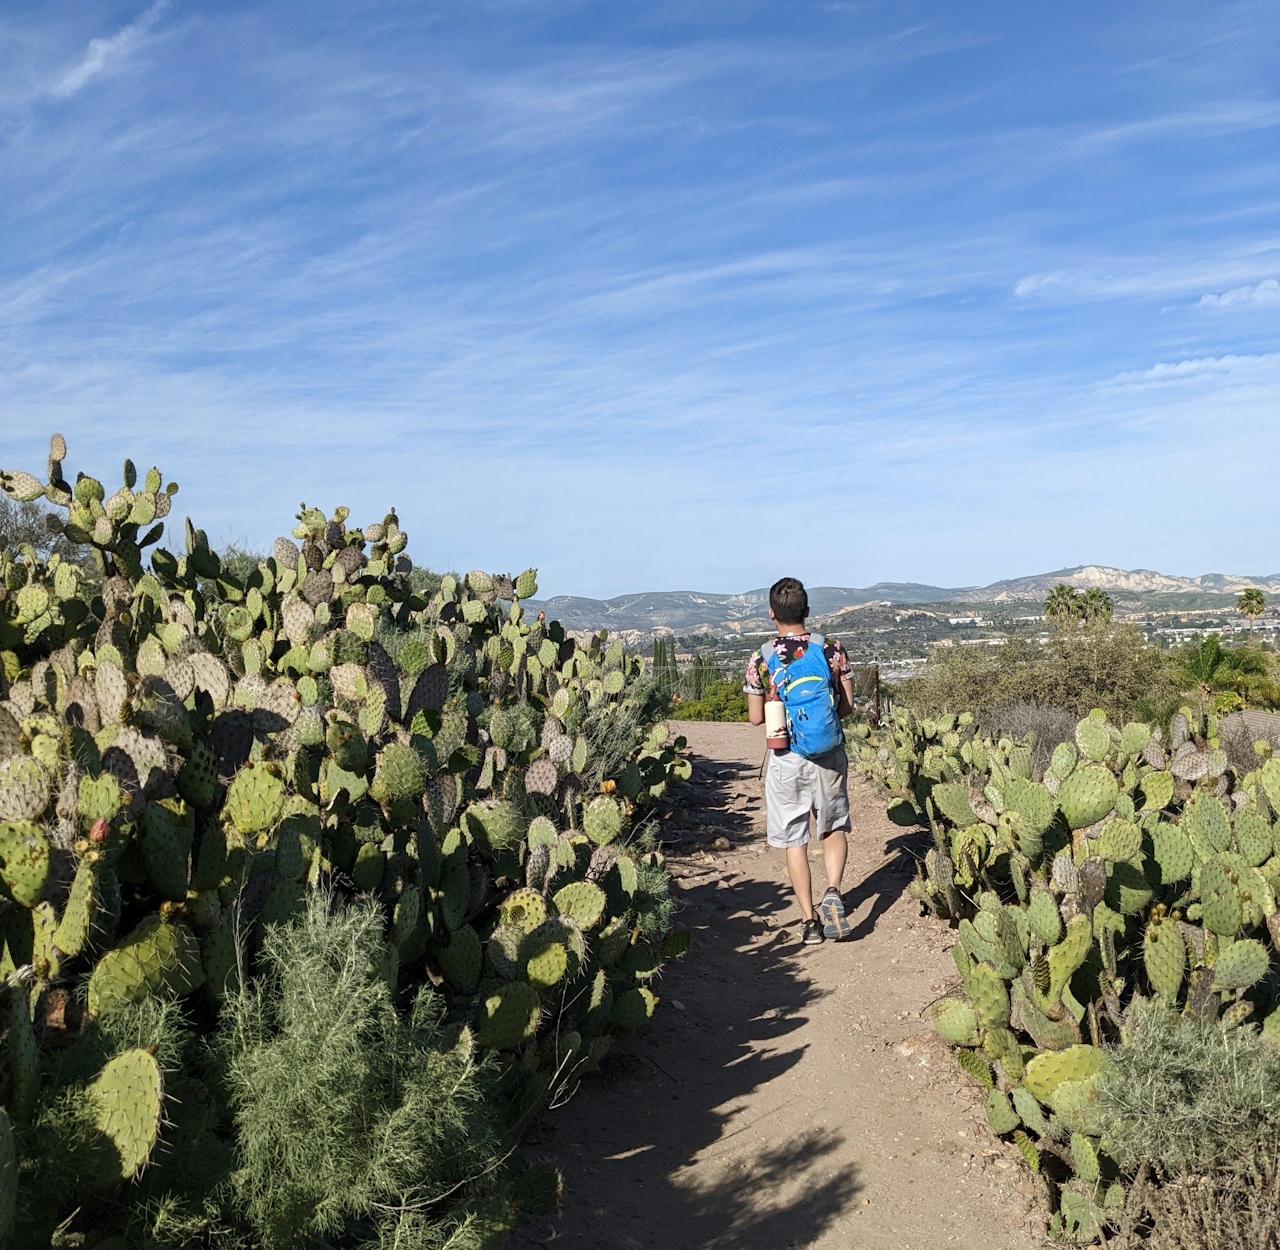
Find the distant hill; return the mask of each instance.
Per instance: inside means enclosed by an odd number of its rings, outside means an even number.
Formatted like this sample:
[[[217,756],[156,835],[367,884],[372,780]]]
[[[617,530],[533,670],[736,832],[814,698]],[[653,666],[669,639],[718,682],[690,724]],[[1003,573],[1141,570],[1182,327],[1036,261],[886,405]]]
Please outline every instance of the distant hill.
[[[914,583],[881,582],[866,588],[809,587],[811,612],[815,616],[829,616],[844,609],[875,603],[905,604],[966,604],[1039,603],[1060,581],[1081,589],[1097,588],[1107,591],[1123,609],[1214,606],[1252,586],[1280,596],[1280,574],[1257,577],[1217,573],[1193,577],[1176,577],[1149,570],[1126,570],[1094,565],[1083,566],[1000,581],[984,587],[943,587]],[[548,618],[560,620],[567,628],[578,630],[607,628],[614,632],[644,635],[663,632],[685,635],[763,632],[769,628],[767,587],[734,595],[681,591],[643,592],[603,600],[572,596],[526,601],[526,609],[545,611]]]
[[[561,621],[567,628],[649,632],[670,630],[682,634],[744,632],[769,629],[767,587],[735,595],[721,595],[687,591],[647,592],[601,600],[572,596],[526,601],[526,610],[544,610],[548,618]],[[812,615],[827,615],[842,608],[873,602],[916,603],[939,602],[964,591],[912,583],[882,583],[866,588],[816,587],[808,589]]]
[[[1061,581],[1080,589],[1099,588],[1115,596],[1182,594],[1188,593],[1234,595],[1249,587],[1257,587],[1269,593],[1280,593],[1280,574],[1258,577],[1223,574],[1209,574],[1198,577],[1178,577],[1142,569],[1129,571],[1096,565],[1087,565],[1048,573],[997,582],[983,588],[955,592],[946,597],[953,602],[1003,602],[1013,600],[1040,600]]]

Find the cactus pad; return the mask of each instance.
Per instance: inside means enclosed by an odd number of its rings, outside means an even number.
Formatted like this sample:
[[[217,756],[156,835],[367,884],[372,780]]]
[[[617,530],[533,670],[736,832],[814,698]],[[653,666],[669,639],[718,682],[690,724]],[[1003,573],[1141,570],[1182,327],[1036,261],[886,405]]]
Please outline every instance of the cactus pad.
[[[1162,884],[1171,884],[1191,876],[1195,862],[1190,841],[1178,826],[1166,823],[1159,823],[1151,831],[1154,859]]]
[[[1200,887],[1204,924],[1212,932],[1221,936],[1234,936],[1240,927],[1242,918],[1241,903],[1227,868],[1220,860],[1211,860],[1202,867],[1200,875]]]
[[[961,1049],[956,1052],[957,1061],[962,1069],[978,1084],[989,1090],[995,1086],[989,1062],[975,1050]]]
[[[13,900],[25,907],[32,908],[40,901],[48,877],[50,849],[41,826],[29,821],[8,821],[0,824],[0,880]]]
[[[544,757],[531,763],[525,774],[526,793],[545,796],[554,794],[559,783],[559,774],[555,764],[549,759]]]
[[[115,818],[124,802],[116,778],[110,774],[104,773],[96,778],[85,775],[80,778],[77,791],[78,809],[80,816],[91,823],[100,819],[109,821]]]
[[[497,1049],[511,1048],[532,1037],[537,1028],[541,1013],[537,992],[531,985],[522,981],[513,981],[486,998],[481,1007],[475,1030],[476,1042],[482,1046]]]
[[[192,824],[185,820],[176,818],[173,813],[160,802],[153,801],[147,804],[143,818],[142,853],[148,876],[162,899],[183,900],[187,895],[189,862],[192,845]]]
[[[972,1047],[978,1045],[977,1016],[969,1004],[953,998],[946,998],[932,1005],[931,1014],[935,1028],[941,1037],[950,1044]]]
[[[155,1058],[147,1049],[133,1049],[113,1058],[85,1091],[93,1120],[98,1129],[111,1140],[119,1156],[120,1174],[123,1179],[132,1179],[145,1167],[158,1139],[163,1109],[163,1076]]]
[[[1109,906],[1122,915],[1133,915],[1143,910],[1152,899],[1153,891],[1141,868],[1130,862],[1115,863],[1106,885],[1105,897]]]
[[[1254,808],[1247,807],[1236,814],[1234,824],[1235,841],[1240,853],[1251,866],[1256,867],[1264,863],[1271,857],[1275,849],[1271,827],[1262,815]]]
[[[191,753],[179,771],[176,784],[180,795],[195,807],[206,808],[212,805],[217,791],[217,761],[212,750],[204,740],[198,738],[193,741]]]
[[[564,977],[568,967],[568,952],[560,942],[547,942],[527,956],[525,960],[525,971],[529,983],[538,988],[547,988],[556,984]]]
[[[1136,722],[1130,722],[1125,724],[1120,733],[1120,750],[1126,754],[1133,755],[1143,751],[1151,737],[1151,728],[1147,724]]]
[[[1242,939],[1232,943],[1221,951],[1213,967],[1213,990],[1225,990],[1246,989],[1262,979],[1267,973],[1269,958],[1266,947],[1257,939]]]
[[[1089,760],[1100,763],[1106,759],[1111,749],[1111,740],[1106,724],[1091,717],[1087,717],[1078,723],[1075,732],[1075,739],[1081,753]]]
[[[280,817],[284,799],[284,785],[264,764],[249,764],[238,772],[228,788],[224,810],[238,831],[243,834],[253,834],[269,829]]]
[[[598,845],[606,845],[613,841],[621,831],[622,823],[622,811],[617,801],[608,795],[599,795],[586,806],[583,817],[583,827],[588,837]]]
[[[1071,1135],[1070,1148],[1076,1174],[1081,1180],[1089,1184],[1095,1183],[1101,1178],[1097,1153],[1089,1139],[1078,1131]]]
[[[1078,1082],[1094,1076],[1107,1066],[1106,1057],[1100,1049],[1081,1043],[1060,1051],[1047,1051],[1035,1056],[1027,1063],[1023,1083],[1028,1092],[1041,1103],[1048,1104],[1056,1088],[1065,1081]]]
[[[474,929],[468,925],[459,928],[453,932],[448,946],[440,951],[439,960],[441,969],[452,984],[465,992],[474,992],[480,978],[483,953],[479,939]]]
[[[425,792],[427,779],[421,756],[410,746],[394,742],[384,747],[378,757],[378,770],[393,798],[417,799]]]
[[[931,792],[932,801],[939,812],[958,828],[966,828],[976,823],[979,819],[970,806],[968,787],[961,783],[940,783],[933,786]]]
[[[80,953],[88,939],[97,902],[98,884],[98,866],[87,859],[82,859],[77,867],[76,874],[54,937],[54,945],[68,957],[75,957]]]
[[[1169,1002],[1175,1002],[1181,987],[1186,967],[1186,947],[1175,923],[1162,919],[1154,919],[1149,923],[1144,939],[1143,958],[1149,980],[1153,989]]]
[[[691,947],[691,932],[687,929],[675,929],[666,934],[663,939],[661,951],[663,959],[680,959],[687,955]]]
[[[568,884],[556,892],[553,901],[558,913],[573,919],[583,931],[593,928],[600,920],[604,912],[606,901],[604,892],[593,883],[582,881]]]
[[[1200,793],[1193,796],[1184,810],[1182,824],[1187,834],[1193,838],[1197,835],[1202,838],[1216,851],[1220,853],[1228,850],[1231,844],[1231,824],[1222,800],[1211,794]]]
[[[1008,1095],[999,1089],[991,1089],[986,1101],[986,1111],[988,1123],[993,1133],[1000,1135],[1010,1133],[1020,1125],[1019,1117],[1011,1106]]]
[[[48,804],[51,791],[50,775],[44,764],[30,755],[15,755],[0,763],[0,821],[15,822],[37,820]]]
[[[518,845],[524,834],[526,827],[525,819],[515,805],[503,800],[487,800],[471,804],[466,813],[467,824],[477,845],[486,852],[495,853]]]
[[[1142,843],[1142,832],[1136,824],[1124,819],[1115,819],[1107,822],[1097,840],[1096,847],[1098,855],[1109,862],[1132,861],[1138,856]]]
[[[524,931],[514,925],[500,924],[492,933],[485,947],[486,957],[489,965],[498,976],[505,980],[514,980],[520,975],[521,969],[519,958],[521,944],[525,936]]]
[[[1067,926],[1063,941],[1049,950],[1048,957],[1050,984],[1048,995],[1052,1001],[1058,999],[1069,983],[1072,975],[1083,963],[1088,955],[1092,941],[1092,927],[1088,916],[1082,914],[1072,917]]]
[[[1143,811],[1159,811],[1167,807],[1173,797],[1175,785],[1173,773],[1161,770],[1146,774],[1141,780],[1141,790],[1144,797]]]
[[[0,1242],[7,1244],[14,1225],[18,1196],[18,1159],[13,1125],[7,1112],[0,1107]]]
[[[1012,1089],[1011,1096],[1013,1106],[1023,1124],[1039,1136],[1046,1136],[1049,1129],[1039,1102],[1023,1087],[1019,1085]]]
[[[532,932],[547,919],[547,905],[541,894],[529,888],[522,888],[511,892],[499,907],[499,914],[502,924],[512,926],[527,934]]]
[[[633,1032],[641,1027],[651,1017],[658,1001],[655,995],[647,987],[639,986],[627,991],[615,1000],[608,1017],[609,1024],[616,1030],[625,1034]]]
[[[1033,891],[1028,905],[1027,916],[1030,928],[1045,945],[1052,947],[1060,940],[1062,932],[1061,918],[1057,904],[1051,893],[1043,888]]]
[[[984,1029],[1002,1028],[1009,1023],[1010,1003],[1004,980],[987,963],[976,963],[971,972],[965,986],[974,1008],[980,1027]]]
[[[441,864],[439,883],[443,916],[446,927],[451,930],[458,928],[462,923],[470,900],[471,884],[465,857],[461,853],[455,852],[444,857]]]
[[[630,945],[632,937],[632,919],[629,913],[610,920],[598,933],[593,942],[593,951],[596,961],[603,967],[609,967],[617,963],[626,953]]]
[[[1097,764],[1091,764],[1076,769],[1060,786],[1056,797],[1063,814],[1072,830],[1083,828],[1096,823],[1113,810],[1119,791],[1117,780],[1110,770]]]
[[[1061,782],[1070,776],[1076,765],[1078,757],[1074,743],[1068,742],[1058,743],[1054,749],[1051,757],[1050,770]]]
[[[183,926],[152,916],[146,920],[117,947],[105,953],[92,972],[88,988],[88,1004],[91,1015],[101,1016],[129,1003],[139,1001],[147,996],[168,993],[181,996],[199,987],[203,979],[198,947],[192,934]]]

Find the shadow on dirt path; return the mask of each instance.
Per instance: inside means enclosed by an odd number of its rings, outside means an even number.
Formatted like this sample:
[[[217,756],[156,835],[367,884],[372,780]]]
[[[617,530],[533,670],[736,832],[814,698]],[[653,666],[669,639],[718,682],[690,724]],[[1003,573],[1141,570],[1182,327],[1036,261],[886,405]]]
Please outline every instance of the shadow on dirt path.
[[[875,795],[856,789],[846,901],[855,926],[853,940],[804,949],[798,942],[799,915],[779,856],[765,851],[758,765],[759,731],[740,725],[681,725],[697,755],[692,783],[674,789],[663,809],[663,834],[683,922],[694,932],[691,953],[663,970],[658,1013],[645,1032],[619,1046],[569,1103],[537,1121],[528,1154],[557,1162],[567,1177],[562,1211],[517,1233],[516,1250],[555,1245],[570,1250],[763,1250],[982,1245],[985,1250],[1031,1250],[1029,1184],[977,1120],[984,1119],[977,1088],[966,1084],[927,1022],[927,1006],[956,980],[948,929],[924,918],[906,893],[922,835],[891,825]],[[815,891],[826,885],[815,855]]]

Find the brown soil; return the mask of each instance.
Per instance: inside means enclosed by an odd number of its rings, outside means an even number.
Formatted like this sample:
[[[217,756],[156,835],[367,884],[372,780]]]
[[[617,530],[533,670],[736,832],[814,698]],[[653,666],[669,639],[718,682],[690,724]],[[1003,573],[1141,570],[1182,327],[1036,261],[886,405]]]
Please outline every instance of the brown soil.
[[[849,941],[808,948],[799,945],[799,916],[780,853],[766,849],[761,781],[762,732],[745,724],[674,724],[695,752],[694,777],[669,795],[663,830],[683,921],[694,933],[691,954],[663,969],[658,1014],[643,1033],[615,1048],[599,1073],[535,1127],[531,1153],[559,1164],[567,1179],[561,1211],[522,1230],[512,1244],[521,1250],[550,1245],[566,1250],[757,1250],[969,1246],[990,1250],[1032,1250],[1043,1226],[1035,1185],[1016,1153],[988,1134],[980,1091],[960,1070],[930,1027],[928,1005],[957,984],[950,929],[922,912],[907,893],[921,834],[892,825],[871,788],[851,780],[853,830],[844,896],[855,928]],[[819,855],[813,855],[815,896],[826,886]]]

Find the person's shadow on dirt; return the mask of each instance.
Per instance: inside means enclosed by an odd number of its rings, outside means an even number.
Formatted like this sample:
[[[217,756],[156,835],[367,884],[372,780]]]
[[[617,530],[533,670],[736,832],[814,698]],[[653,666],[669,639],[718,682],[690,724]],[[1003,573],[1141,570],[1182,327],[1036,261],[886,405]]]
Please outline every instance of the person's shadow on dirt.
[[[544,1141],[566,1173],[567,1195],[562,1214],[517,1233],[512,1248],[551,1245],[582,1250],[772,1250],[812,1244],[848,1208],[860,1190],[855,1169],[840,1160],[844,1134],[820,1121],[839,1121],[857,1109],[823,1107],[821,1089],[788,1087],[785,1077],[805,1052],[798,1034],[807,1020],[806,1007],[824,992],[807,977],[795,927],[783,934],[767,923],[793,911],[790,895],[773,883],[741,879],[724,889],[718,877],[683,891],[683,920],[694,932],[692,950],[680,965],[670,965],[657,989],[664,1000],[648,1029],[620,1046],[563,1110],[543,1119]],[[746,1110],[755,1091],[773,1084],[762,1111]]]
[[[891,839],[886,845],[886,854],[893,856],[844,895],[846,914],[855,919],[848,941],[853,941],[868,935],[874,930],[878,918],[890,908],[906,890],[916,873],[916,866],[930,842],[930,835],[924,830],[909,830]],[[869,900],[873,900],[869,912],[859,917],[856,913]]]

